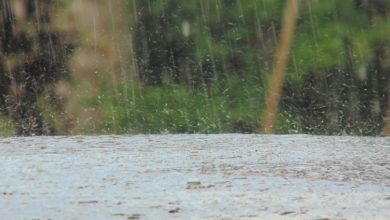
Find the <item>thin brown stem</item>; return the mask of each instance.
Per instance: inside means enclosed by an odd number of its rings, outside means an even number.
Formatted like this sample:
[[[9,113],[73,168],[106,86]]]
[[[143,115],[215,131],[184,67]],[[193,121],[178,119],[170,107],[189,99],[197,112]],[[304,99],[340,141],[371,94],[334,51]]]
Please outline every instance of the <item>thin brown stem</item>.
[[[262,125],[260,133],[268,134],[273,132],[280,99],[285,75],[285,71],[287,64],[288,60],[288,56],[292,41],[298,15],[298,0],[288,0],[286,6],[285,10],[283,23],[279,41],[279,46],[277,50],[274,62],[273,72],[269,81],[269,88],[268,95],[266,99],[266,110],[263,116]]]

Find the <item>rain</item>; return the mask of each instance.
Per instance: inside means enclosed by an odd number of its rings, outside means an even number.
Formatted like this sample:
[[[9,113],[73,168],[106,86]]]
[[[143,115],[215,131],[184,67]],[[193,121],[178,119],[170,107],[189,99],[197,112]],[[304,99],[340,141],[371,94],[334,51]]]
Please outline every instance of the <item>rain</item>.
[[[388,131],[387,118],[388,92],[387,9],[387,1],[349,1],[337,2],[301,1],[296,9],[281,2],[265,0],[246,1],[191,1],[187,2],[155,0],[145,1],[77,1],[73,2],[59,1],[47,2],[18,0],[14,1],[3,1],[1,75],[2,92],[1,99],[1,133],[5,135],[44,135],[178,133],[264,133],[266,127],[272,127],[269,133],[286,134],[298,133],[334,135],[386,135]],[[292,31],[285,37],[287,44],[282,43],[283,28],[288,26]],[[270,82],[277,77],[276,71],[280,74],[276,87]],[[285,14],[290,9],[298,15]],[[23,106],[34,106],[28,110]],[[273,115],[268,120],[265,115]]]
[[[53,209],[78,209],[84,219],[97,217],[80,211],[80,206],[87,205],[102,208],[102,216],[109,218],[135,219],[165,217],[223,219],[296,217],[314,219],[353,218],[390,218],[390,214],[382,207],[390,207],[388,178],[390,174],[389,146],[390,124],[390,0],[327,0],[187,0],[0,0],[0,159],[6,181],[0,181],[0,206],[10,203],[13,211],[7,211],[8,218],[75,218],[67,212],[57,215],[50,211],[33,211],[34,205],[27,207],[28,213],[16,214],[22,203],[33,204],[34,196],[47,193],[54,196],[62,194],[50,187],[46,191],[38,178],[22,179],[25,166],[45,170],[35,175],[54,181],[49,165],[62,170],[57,187],[65,190],[84,183],[86,188],[97,186],[83,179],[70,186],[67,182],[90,168],[97,174],[89,177],[98,183],[109,172],[99,160],[114,164],[111,178],[127,181],[126,177],[114,170],[123,168],[115,160],[129,153],[140,154],[145,151],[145,156],[135,158],[151,169],[138,168],[128,175],[139,190],[120,199],[140,198],[139,210],[120,208],[114,214],[97,198],[80,199],[76,190],[71,191],[73,203],[61,204],[61,196],[56,199]],[[224,215],[222,210],[234,208],[232,200],[220,201],[207,213],[202,214],[192,207],[188,195],[193,191],[214,192],[222,198],[228,184],[217,185],[217,181],[234,183],[233,190],[245,192],[240,208],[248,207],[250,213],[240,212]],[[357,188],[354,199],[361,202],[356,207],[364,208],[363,196],[382,201],[359,213],[346,203],[346,211],[331,212],[327,196],[308,199],[313,191],[320,195],[327,190],[327,184],[334,190],[332,195],[339,201],[346,198],[335,194],[354,194],[353,187]],[[272,188],[273,182],[283,190],[279,196],[286,195],[285,203],[276,203],[276,198],[269,194],[271,203],[267,204],[250,195],[264,188]],[[169,184],[181,195],[172,207],[169,195],[165,201],[159,190],[166,190]],[[159,197],[156,212],[148,216],[148,201],[154,200],[147,193],[149,187]],[[299,193],[304,193],[301,199],[309,202],[302,205],[288,205],[290,196],[296,198]],[[148,175],[150,170],[158,170],[160,182],[150,184]],[[210,177],[201,172],[205,165],[219,167],[210,171]],[[34,195],[27,183],[42,185]],[[67,169],[74,160],[80,160],[79,169]],[[122,160],[123,166],[130,169],[138,163]],[[261,209],[248,205],[251,199],[260,202]],[[106,180],[101,182],[102,192],[111,187]],[[208,197],[202,197],[198,206],[206,207]],[[112,195],[105,198],[111,206],[116,198]],[[260,172],[269,168],[268,163],[276,167],[274,171]],[[327,204],[322,207],[314,206],[315,202]],[[91,156],[82,163],[84,153]],[[321,166],[328,166],[330,170],[316,169]],[[244,155],[258,155],[258,160]],[[7,210],[0,207],[0,216]],[[226,155],[220,154],[220,149],[225,149]],[[289,195],[290,187],[297,190]],[[292,155],[299,155],[301,163]],[[256,185],[256,181],[262,181],[264,185]],[[48,197],[38,202],[46,203]],[[223,167],[231,169],[227,174]],[[359,179],[359,173],[366,177]]]

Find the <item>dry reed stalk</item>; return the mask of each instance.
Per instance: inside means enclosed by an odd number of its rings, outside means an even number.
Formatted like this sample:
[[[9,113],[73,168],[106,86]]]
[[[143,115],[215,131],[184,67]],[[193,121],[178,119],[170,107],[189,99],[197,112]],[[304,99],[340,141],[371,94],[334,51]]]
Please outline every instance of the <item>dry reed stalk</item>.
[[[277,50],[274,62],[273,72],[269,81],[269,89],[268,94],[266,100],[266,110],[262,118],[262,125],[259,133],[268,134],[273,132],[277,114],[285,75],[285,71],[287,64],[288,60],[288,56],[292,41],[298,15],[298,0],[288,0],[285,8],[284,17],[282,28],[279,41],[279,46]]]

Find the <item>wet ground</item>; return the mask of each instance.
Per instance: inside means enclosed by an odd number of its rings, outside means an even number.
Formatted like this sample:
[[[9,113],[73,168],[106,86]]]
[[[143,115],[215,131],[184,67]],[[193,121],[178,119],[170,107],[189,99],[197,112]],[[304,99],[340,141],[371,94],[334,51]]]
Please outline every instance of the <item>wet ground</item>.
[[[277,136],[227,134],[223,135],[173,135],[99,136],[0,138],[0,219],[219,219],[390,219],[390,138],[374,137],[334,137],[297,135]]]

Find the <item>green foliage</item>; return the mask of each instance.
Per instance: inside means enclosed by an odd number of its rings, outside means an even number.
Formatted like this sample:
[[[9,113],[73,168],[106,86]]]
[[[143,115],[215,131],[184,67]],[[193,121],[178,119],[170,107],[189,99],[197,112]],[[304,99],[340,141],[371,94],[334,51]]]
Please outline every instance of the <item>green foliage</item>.
[[[297,31],[293,53],[296,61],[294,63],[296,71],[292,71],[288,76],[289,80],[299,80],[303,79],[302,74],[313,72],[324,73],[333,68],[345,68],[346,60],[344,41],[346,38],[350,39],[353,46],[353,62],[358,69],[359,64],[364,64],[370,62],[373,58],[373,46],[379,42],[389,43],[388,37],[390,33],[390,28],[388,18],[375,15],[370,15],[364,12],[364,8],[358,8],[354,3],[357,1],[349,0],[343,1],[308,1],[301,5],[301,16]]]
[[[105,117],[101,125],[102,132],[139,133],[184,132],[188,133],[241,132],[256,132],[264,105],[264,98],[267,91],[267,79],[272,69],[273,58],[278,42],[285,1],[267,0],[204,0],[196,1],[158,0],[138,1],[132,0],[129,5],[129,11],[138,19],[134,29],[136,52],[141,81],[138,85],[125,82],[113,90],[102,85],[99,96],[86,102],[85,106],[94,106],[104,109]],[[380,82],[388,82],[387,69],[382,69],[389,42],[390,26],[387,14],[390,4],[387,0],[376,1],[358,0],[329,0],[325,1],[300,1],[300,15],[290,59],[276,133],[292,133],[301,132],[325,134],[341,132],[345,127],[355,123],[360,134],[374,134],[380,131],[387,101],[386,86],[382,86]],[[375,113],[371,106],[378,99],[380,103],[380,113]],[[166,57],[176,58],[174,64],[167,61]],[[187,37],[185,32],[186,24],[190,30]],[[344,106],[356,106],[350,108]]]
[[[10,136],[15,134],[14,132],[14,128],[11,121],[5,117],[1,116],[0,117],[0,137],[6,136]]]
[[[255,85],[259,80],[241,79],[229,79],[227,88],[223,91],[219,90],[222,86],[215,84],[208,90],[191,90],[184,86],[176,85],[167,85],[163,87],[145,87],[133,85],[122,85],[115,90],[118,91],[128,91],[128,95],[121,92],[116,93],[102,84],[101,87],[101,94],[94,98],[85,101],[84,106],[104,108],[104,119],[101,124],[101,132],[106,133],[162,133],[166,132],[173,133],[203,133],[242,132],[255,132],[258,123],[257,119],[260,114],[259,109],[261,109],[263,101],[259,96],[259,92]],[[248,84],[253,85],[248,88]],[[247,130],[242,131],[243,128]]]

